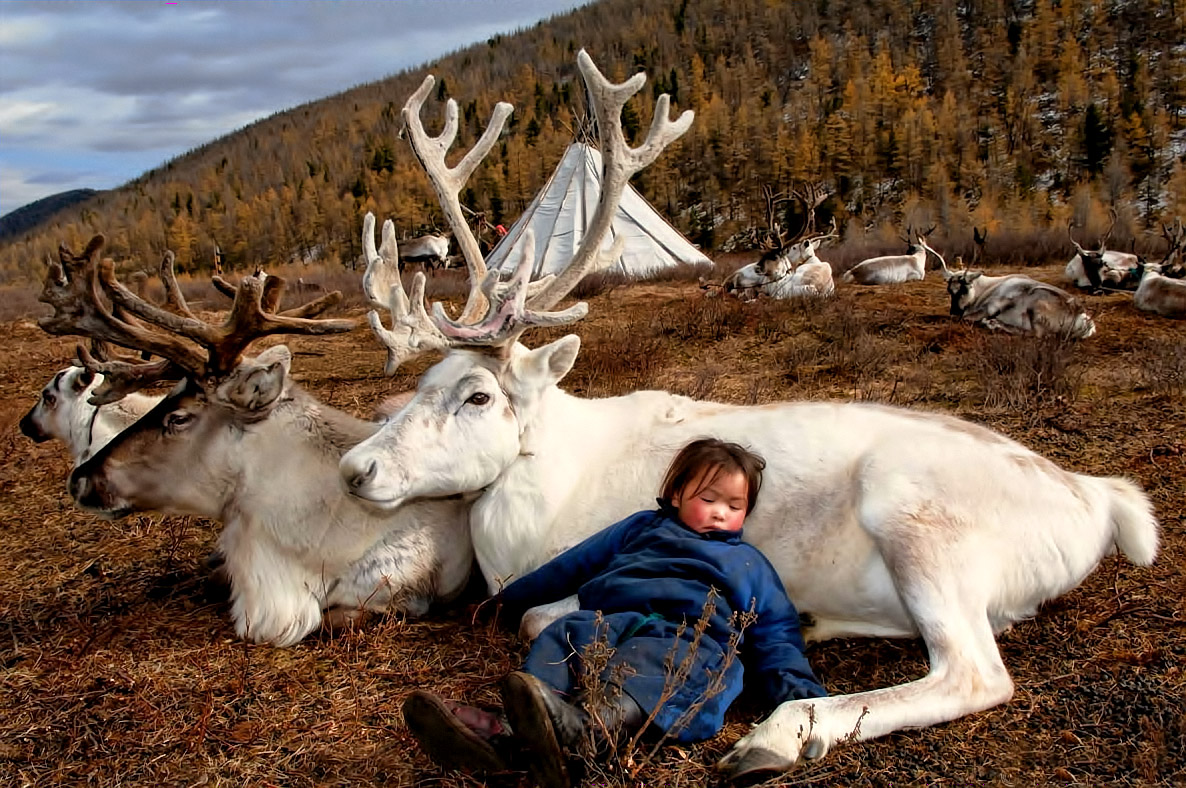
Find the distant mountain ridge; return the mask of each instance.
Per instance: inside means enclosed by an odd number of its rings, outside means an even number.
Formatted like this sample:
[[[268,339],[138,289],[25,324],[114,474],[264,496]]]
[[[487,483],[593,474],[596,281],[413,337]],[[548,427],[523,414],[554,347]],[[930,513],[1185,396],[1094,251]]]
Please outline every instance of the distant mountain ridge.
[[[87,200],[100,192],[96,189],[75,189],[57,193],[35,201],[12,211],[0,218],[0,241],[8,240],[36,227],[46,221],[58,212]]]

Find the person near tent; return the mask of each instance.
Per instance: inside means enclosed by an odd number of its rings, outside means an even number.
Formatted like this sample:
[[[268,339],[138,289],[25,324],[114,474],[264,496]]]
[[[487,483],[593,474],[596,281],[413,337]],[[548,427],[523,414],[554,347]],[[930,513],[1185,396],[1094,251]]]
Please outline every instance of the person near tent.
[[[568,755],[595,757],[611,752],[625,737],[644,730],[678,742],[700,741],[714,736],[723,726],[725,711],[741,691],[743,677],[769,702],[825,696],[805,657],[798,615],[769,560],[755,547],[741,541],[743,521],[756,502],[765,460],[736,444],[709,438],[693,441],[678,452],[665,475],[658,509],[638,512],[596,534],[513,583],[492,599],[513,622],[529,608],[577,594],[581,608],[552,622],[535,641],[521,671],[510,673],[500,684],[506,715],[447,700],[424,690],[413,691],[402,706],[406,724],[428,755],[441,766],[498,772],[521,758],[537,784],[549,788],[569,787]],[[585,648],[603,642],[613,653],[603,665],[585,655]]]

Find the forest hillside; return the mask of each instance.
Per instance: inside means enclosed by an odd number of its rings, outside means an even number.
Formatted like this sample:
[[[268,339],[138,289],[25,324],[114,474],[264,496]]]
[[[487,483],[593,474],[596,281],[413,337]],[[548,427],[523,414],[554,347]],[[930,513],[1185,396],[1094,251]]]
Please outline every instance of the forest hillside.
[[[348,263],[358,257],[362,213],[394,219],[401,237],[444,224],[434,196],[400,130],[399,109],[427,72],[437,76],[437,88],[422,116],[434,134],[443,121],[443,98],[457,98],[463,119],[456,152],[474,144],[499,99],[516,107],[500,142],[461,195],[466,206],[491,224],[511,223],[547,178],[581,125],[583,101],[574,55],[583,46],[612,80],[645,69],[650,81],[622,118],[629,136],[645,134],[658,93],[671,94],[674,114],[690,107],[698,115],[691,131],[637,178],[634,185],[674,224],[709,252],[731,249],[769,222],[767,206],[777,206],[779,223],[792,230],[800,219],[800,202],[779,199],[794,188],[819,187],[830,196],[818,209],[820,222],[836,216],[847,241],[894,245],[907,225],[933,225],[953,255],[971,247],[973,227],[990,230],[990,253],[1014,263],[1064,254],[1068,221],[1077,223],[1076,238],[1093,244],[1117,211],[1111,246],[1159,254],[1159,224],[1186,214],[1186,4],[1177,0],[948,0],[775,2],[771,0],[602,0],[514,35],[496,37],[434,63],[269,117],[165,163],[118,189],[101,193],[0,245],[0,282],[36,279],[60,241],[79,247],[94,232],[106,233],[110,255],[149,268],[167,246],[184,272],[209,269],[217,243],[231,269],[307,260]]]

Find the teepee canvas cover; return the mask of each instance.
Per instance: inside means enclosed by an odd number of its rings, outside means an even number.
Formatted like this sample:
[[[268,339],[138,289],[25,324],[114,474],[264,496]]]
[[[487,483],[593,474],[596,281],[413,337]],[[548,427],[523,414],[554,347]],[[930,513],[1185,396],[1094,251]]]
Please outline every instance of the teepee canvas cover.
[[[570,262],[584,235],[600,196],[603,166],[599,151],[582,143],[573,143],[569,148],[549,180],[486,260],[488,267],[509,273],[520,258],[512,252],[519,247],[524,231],[531,226],[535,235],[535,258],[531,279],[562,271]],[[619,258],[605,270],[618,271],[634,278],[644,278],[681,263],[710,264],[710,260],[661,217],[645,199],[627,184],[602,250],[608,251],[619,236],[625,236],[625,247]]]

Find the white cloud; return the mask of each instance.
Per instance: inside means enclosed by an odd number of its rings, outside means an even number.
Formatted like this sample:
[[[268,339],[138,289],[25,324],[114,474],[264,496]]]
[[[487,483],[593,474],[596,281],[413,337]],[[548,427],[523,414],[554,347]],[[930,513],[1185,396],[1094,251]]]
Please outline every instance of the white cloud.
[[[67,162],[81,174],[105,173],[103,183],[72,183],[62,188],[111,188],[197,146],[270,114],[397,73],[501,32],[509,33],[589,0],[401,0],[387,3],[358,0],[274,0],[270,2],[183,0],[177,4],[137,2],[23,2],[0,0],[0,214],[56,191]]]
[[[31,127],[53,116],[58,111],[58,104],[47,101],[24,101],[20,99],[0,105],[0,135],[7,137],[15,137],[25,135]]]

